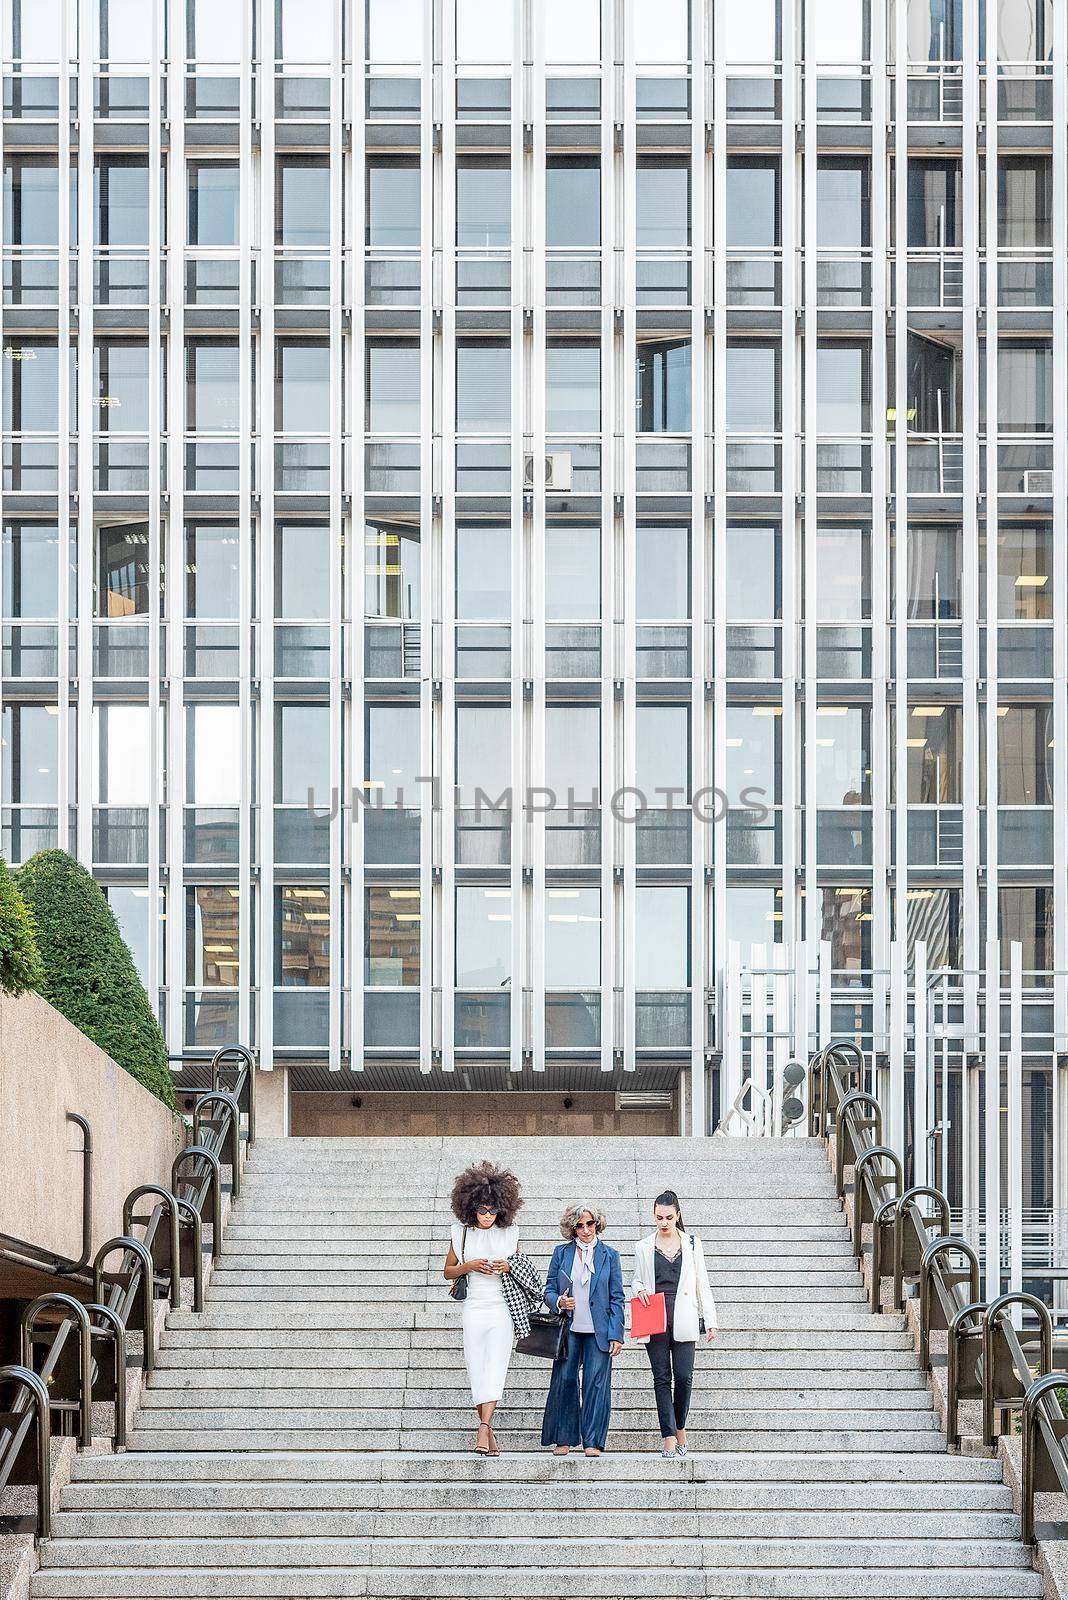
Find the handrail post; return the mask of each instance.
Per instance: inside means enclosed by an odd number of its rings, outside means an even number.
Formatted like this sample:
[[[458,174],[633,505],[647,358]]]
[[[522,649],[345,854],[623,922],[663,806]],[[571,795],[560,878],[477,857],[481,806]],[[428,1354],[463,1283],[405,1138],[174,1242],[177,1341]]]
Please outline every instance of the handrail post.
[[[47,1388],[40,1376],[29,1367],[22,1364],[8,1364],[0,1367],[0,1382],[12,1382],[20,1385],[29,1392],[36,1414],[36,1434],[38,1509],[38,1540],[45,1540],[51,1537],[51,1467],[50,1444],[50,1408]]]
[[[47,1309],[60,1309],[66,1314],[64,1318],[77,1326],[79,1361],[79,1422],[78,1449],[88,1448],[92,1443],[92,1372],[89,1316],[85,1306],[71,1295],[63,1292],[48,1292],[37,1297],[24,1311],[21,1321],[21,1365],[33,1371],[33,1327],[39,1313]]]
[[[127,1403],[126,1388],[127,1344],[125,1323],[114,1309],[102,1303],[93,1302],[86,1306],[88,1315],[101,1317],[110,1324],[109,1328],[96,1329],[91,1327],[91,1337],[110,1338],[113,1342],[115,1378],[115,1424],[113,1438],[113,1448],[117,1451],[126,1449],[127,1440]]]
[[[1022,1408],[1022,1473],[1021,1496],[1021,1537],[1026,1544],[1035,1544],[1034,1499],[1036,1482],[1035,1459],[1035,1438],[1038,1427],[1036,1416],[1037,1407],[1051,1391],[1068,1386],[1068,1372],[1052,1371],[1040,1376],[1033,1381],[1025,1393]]]
[[[220,1149],[220,1160],[228,1144],[229,1148],[231,1171],[231,1192],[233,1200],[239,1198],[241,1174],[240,1125],[240,1109],[236,1098],[227,1091],[213,1090],[200,1097],[194,1107],[192,1132],[194,1145],[201,1144],[201,1120],[204,1107],[213,1102],[222,1105],[228,1114],[225,1124],[221,1130]]]
[[[193,1288],[193,1310],[198,1313],[203,1311],[204,1304],[202,1220],[198,1211],[189,1201],[183,1198],[176,1198],[176,1204],[180,1214],[183,1210],[189,1213],[189,1224],[193,1240],[192,1246],[193,1266],[192,1284]]]
[[[915,1215],[919,1209],[916,1203],[920,1196],[925,1196],[937,1202],[939,1210],[939,1227],[941,1235],[948,1235],[951,1223],[951,1212],[948,1200],[942,1192],[931,1187],[920,1185],[906,1190],[900,1198],[894,1224],[894,1279],[893,1304],[899,1310],[904,1308],[904,1229],[906,1217]],[[921,1221],[916,1224],[926,1232],[928,1223]]]
[[[137,1261],[140,1280],[138,1285],[137,1274],[131,1269],[131,1287],[130,1309],[136,1304],[137,1292],[141,1293],[144,1324],[142,1366],[146,1374],[155,1368],[155,1332],[154,1328],[155,1280],[154,1267],[150,1253],[143,1242],[127,1235],[113,1237],[99,1248],[94,1259],[94,1301],[103,1303],[103,1263],[110,1254],[119,1249],[134,1255]]]
[[[66,1120],[74,1123],[81,1128],[83,1136],[82,1209],[82,1251],[77,1261],[62,1270],[65,1276],[88,1265],[92,1252],[92,1194],[93,1141],[91,1127],[86,1117],[78,1112],[66,1111]]]
[[[1053,1334],[1052,1317],[1048,1307],[1037,1297],[1026,1292],[1010,1292],[1000,1296],[987,1307],[983,1321],[983,1388],[982,1401],[983,1443],[987,1449],[995,1448],[994,1417],[995,1405],[994,1382],[994,1333],[1001,1330],[1005,1317],[1014,1305],[1022,1305],[1038,1314],[1040,1343],[1040,1365],[1043,1372],[1052,1368],[1052,1344]],[[1024,1380],[1017,1371],[1022,1390],[1027,1390]]]
[[[967,1304],[958,1311],[951,1320],[948,1332],[947,1356],[947,1447],[952,1451],[959,1452],[961,1443],[959,1430],[960,1342],[969,1333],[975,1333],[977,1329],[969,1329],[964,1326],[969,1319],[985,1311],[985,1305],[982,1301]]]
[[[180,1242],[178,1204],[174,1194],[159,1184],[147,1183],[130,1191],[123,1203],[122,1220],[123,1235],[130,1235],[134,1220],[134,1208],[140,1199],[150,1196],[156,1197],[168,1212],[169,1244],[171,1260],[170,1304],[172,1309],[180,1308]]]
[[[221,1167],[218,1156],[203,1145],[191,1144],[179,1153],[172,1164],[172,1189],[176,1191],[181,1178],[181,1168],[192,1158],[203,1158],[210,1167],[209,1187],[212,1197],[212,1225],[213,1229],[212,1250],[213,1260],[217,1258],[221,1245],[222,1218]]]

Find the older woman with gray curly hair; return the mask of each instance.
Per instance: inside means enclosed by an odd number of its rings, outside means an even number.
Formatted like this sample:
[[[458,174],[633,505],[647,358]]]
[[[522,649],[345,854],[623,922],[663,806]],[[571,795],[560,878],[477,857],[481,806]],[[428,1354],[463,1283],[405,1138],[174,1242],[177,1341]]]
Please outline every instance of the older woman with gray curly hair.
[[[543,1420],[542,1444],[562,1456],[581,1444],[587,1456],[599,1456],[605,1448],[611,1412],[612,1363],[623,1347],[625,1299],[619,1253],[601,1238],[607,1223],[604,1212],[596,1206],[575,1204],[565,1209],[559,1226],[565,1242],[555,1247],[546,1282],[545,1299],[550,1309],[568,1313],[571,1319],[566,1357],[554,1364]]]

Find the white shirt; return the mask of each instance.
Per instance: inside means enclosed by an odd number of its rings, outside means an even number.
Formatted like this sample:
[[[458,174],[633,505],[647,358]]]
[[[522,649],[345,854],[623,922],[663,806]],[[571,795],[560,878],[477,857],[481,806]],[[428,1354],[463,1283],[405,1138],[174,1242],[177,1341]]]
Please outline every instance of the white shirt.
[[[454,1222],[451,1232],[451,1244],[458,1261],[507,1259],[515,1253],[518,1242],[518,1227],[501,1228],[495,1224],[489,1229],[468,1226],[464,1243],[464,1226]],[[467,1293],[463,1305],[503,1303],[503,1288],[499,1274],[487,1275],[480,1272],[472,1272],[467,1275]]]

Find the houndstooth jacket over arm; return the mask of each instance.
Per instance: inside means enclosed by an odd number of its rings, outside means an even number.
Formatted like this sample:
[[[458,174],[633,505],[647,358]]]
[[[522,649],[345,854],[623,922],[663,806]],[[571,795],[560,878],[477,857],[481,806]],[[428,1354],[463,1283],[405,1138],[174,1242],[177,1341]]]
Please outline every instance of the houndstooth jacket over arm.
[[[529,1332],[531,1311],[539,1308],[543,1304],[544,1286],[529,1258],[517,1252],[509,1258],[509,1272],[502,1277],[502,1289],[512,1320],[516,1339],[524,1338]]]

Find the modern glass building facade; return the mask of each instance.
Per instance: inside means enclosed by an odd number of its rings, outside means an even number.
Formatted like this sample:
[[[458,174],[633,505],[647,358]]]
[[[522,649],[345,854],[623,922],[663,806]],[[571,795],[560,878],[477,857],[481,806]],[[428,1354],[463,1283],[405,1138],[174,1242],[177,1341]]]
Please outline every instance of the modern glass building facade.
[[[732,973],[762,961],[788,975],[791,1048],[810,1039],[806,995],[823,945],[823,1023],[911,1063],[913,1011],[937,990],[949,1039],[930,1123],[959,1103],[990,980],[1016,960],[1028,1006],[1027,1128],[1043,1139],[1066,1047],[1066,478],[1066,18],[1046,0],[241,0],[3,0],[3,851],[14,863],[57,843],[91,866],[116,910],[177,1055],[241,1037],[270,1061],[365,1073],[368,1085],[506,1081],[691,1087],[683,1125],[701,1132],[718,1113]]]

